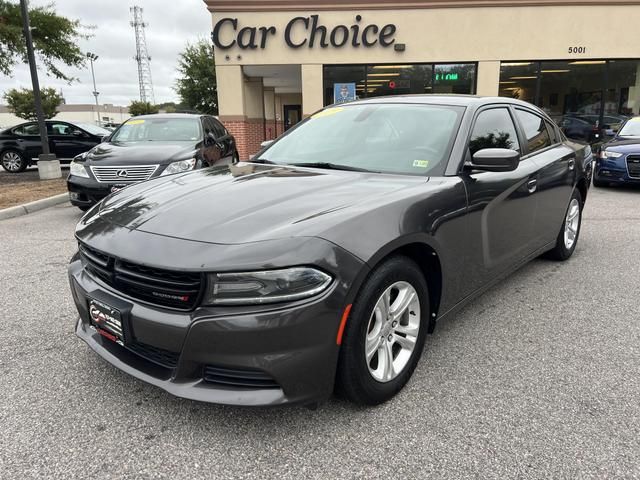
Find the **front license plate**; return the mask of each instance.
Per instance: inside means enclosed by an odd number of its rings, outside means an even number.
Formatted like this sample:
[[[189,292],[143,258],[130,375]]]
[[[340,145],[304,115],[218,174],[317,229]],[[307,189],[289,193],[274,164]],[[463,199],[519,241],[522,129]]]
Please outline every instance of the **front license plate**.
[[[117,343],[123,344],[124,340],[123,325],[121,313],[116,309],[102,302],[90,298],[88,304],[90,320],[92,324],[98,328],[99,333]]]

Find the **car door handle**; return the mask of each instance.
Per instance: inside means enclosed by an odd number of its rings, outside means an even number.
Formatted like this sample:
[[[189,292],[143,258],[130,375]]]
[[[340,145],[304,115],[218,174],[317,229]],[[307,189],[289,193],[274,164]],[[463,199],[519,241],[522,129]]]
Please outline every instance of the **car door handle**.
[[[570,158],[568,162],[568,166],[569,170],[573,170],[575,167],[575,160],[574,158]]]
[[[527,184],[528,192],[532,194],[533,193],[536,191],[537,187],[537,179],[533,178],[535,179],[530,179]]]

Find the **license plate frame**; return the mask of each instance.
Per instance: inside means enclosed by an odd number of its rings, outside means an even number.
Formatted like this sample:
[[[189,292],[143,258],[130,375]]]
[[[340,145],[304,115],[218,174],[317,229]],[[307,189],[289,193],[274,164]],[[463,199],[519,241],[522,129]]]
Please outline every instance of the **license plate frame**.
[[[102,335],[118,344],[125,345],[125,328],[122,311],[106,303],[91,297],[87,297],[87,302],[90,322]],[[105,331],[108,335],[101,333]]]

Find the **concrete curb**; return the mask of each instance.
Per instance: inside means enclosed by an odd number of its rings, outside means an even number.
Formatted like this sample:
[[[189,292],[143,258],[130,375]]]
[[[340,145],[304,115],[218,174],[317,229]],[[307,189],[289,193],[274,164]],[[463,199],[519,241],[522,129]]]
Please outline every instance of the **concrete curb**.
[[[69,199],[68,193],[61,194],[42,199],[16,206],[0,210],[0,220],[12,218],[28,214],[59,204],[67,202]]]

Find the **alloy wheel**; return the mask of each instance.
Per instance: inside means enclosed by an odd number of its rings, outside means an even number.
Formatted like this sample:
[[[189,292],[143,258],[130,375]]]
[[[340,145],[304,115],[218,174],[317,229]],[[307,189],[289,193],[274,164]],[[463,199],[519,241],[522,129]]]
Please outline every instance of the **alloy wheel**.
[[[393,284],[384,291],[377,301],[369,320],[366,332],[365,360],[369,371],[373,378],[380,382],[388,382],[400,375],[408,363],[415,348],[420,328],[420,303],[418,295],[414,287],[408,282],[400,281]]]
[[[570,250],[573,246],[576,240],[578,232],[580,220],[580,206],[579,201],[575,198],[573,198],[570,203],[567,212],[565,220],[564,239],[565,246],[567,250]]]
[[[10,151],[4,153],[2,157],[2,164],[8,171],[15,172],[19,171],[22,163],[22,159],[18,153]]]

